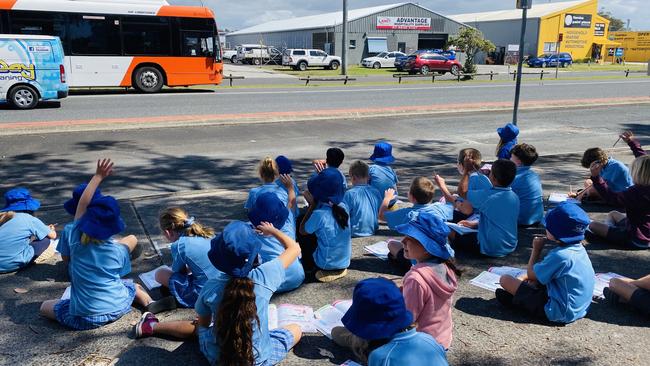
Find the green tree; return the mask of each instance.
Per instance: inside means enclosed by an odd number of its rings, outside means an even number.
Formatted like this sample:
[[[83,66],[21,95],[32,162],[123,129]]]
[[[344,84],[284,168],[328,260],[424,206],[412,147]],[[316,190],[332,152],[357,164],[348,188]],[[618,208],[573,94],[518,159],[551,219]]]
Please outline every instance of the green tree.
[[[621,19],[615,17],[609,12],[604,11],[604,9],[600,9],[602,10],[597,14],[609,20],[610,21],[609,30],[610,32],[617,31],[625,30],[625,22]]]
[[[476,72],[476,67],[474,59],[479,52],[493,52],[496,48],[494,44],[490,41],[485,39],[482,33],[477,29],[470,27],[463,27],[460,31],[457,37],[451,37],[448,41],[448,46],[454,46],[465,53],[466,59],[463,68],[463,73],[471,74]]]

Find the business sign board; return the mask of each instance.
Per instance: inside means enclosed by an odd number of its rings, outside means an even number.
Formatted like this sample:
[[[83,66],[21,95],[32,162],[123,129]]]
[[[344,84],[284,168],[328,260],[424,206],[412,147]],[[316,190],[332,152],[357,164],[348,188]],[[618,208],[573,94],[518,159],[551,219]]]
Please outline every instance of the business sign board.
[[[381,30],[432,30],[431,18],[415,17],[377,17],[377,24],[376,29]]]
[[[595,23],[594,30],[594,36],[605,36],[605,28],[606,24],[604,23]]]
[[[592,18],[592,14],[566,14],[564,20],[564,24],[565,28],[591,28]]]

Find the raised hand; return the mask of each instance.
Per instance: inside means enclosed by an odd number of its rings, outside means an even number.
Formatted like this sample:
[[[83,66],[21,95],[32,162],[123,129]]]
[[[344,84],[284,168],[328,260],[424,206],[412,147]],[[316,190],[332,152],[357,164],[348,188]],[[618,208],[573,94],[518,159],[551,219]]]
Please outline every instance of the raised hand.
[[[626,143],[634,139],[634,135],[633,132],[628,130],[620,134],[619,137],[625,141]]]
[[[266,236],[270,236],[274,234],[278,229],[274,227],[272,223],[266,222],[261,222],[256,228],[259,233]]]
[[[591,163],[590,168],[590,172],[592,177],[596,177],[600,176],[602,169],[602,165],[599,161],[595,161]]]
[[[112,163],[110,159],[102,159],[97,161],[97,166],[95,174],[96,175],[102,179],[104,179],[110,175],[112,174],[114,163]]]
[[[292,189],[293,187],[293,182],[291,176],[288,174],[281,174],[280,176],[280,180],[285,188],[288,190]]]

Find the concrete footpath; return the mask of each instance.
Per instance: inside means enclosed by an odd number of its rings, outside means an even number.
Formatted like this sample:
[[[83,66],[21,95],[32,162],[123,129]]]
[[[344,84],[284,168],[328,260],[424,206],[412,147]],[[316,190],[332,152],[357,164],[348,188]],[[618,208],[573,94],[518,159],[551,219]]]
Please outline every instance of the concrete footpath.
[[[562,327],[533,322],[525,315],[507,310],[498,304],[493,293],[470,285],[468,281],[491,266],[506,265],[524,268],[528,260],[533,235],[544,232],[541,228],[520,229],[518,249],[511,255],[501,259],[484,259],[458,254],[458,263],[464,271],[454,298],[454,338],[448,357],[452,365],[647,365],[650,359],[646,352],[650,321],[624,307],[613,307],[601,302],[594,302],[586,318]],[[36,265],[15,273],[0,276],[0,365],[149,365],[206,364],[196,343],[152,338],[140,340],[133,339],[132,327],[140,316],[140,310],[135,309],[118,321],[96,330],[79,332],[68,330],[56,323],[39,317],[37,312],[42,301],[60,297],[69,282],[63,264],[57,254],[44,264]],[[163,208],[176,205],[184,207],[199,220],[220,230],[231,220],[244,218],[243,204],[247,191],[217,189],[132,198],[120,202],[128,234],[136,234],[143,249],[139,257],[133,260],[131,278],[137,279],[137,274],[151,270],[164,263],[171,263],[167,244],[160,234],[157,222],[158,213]],[[387,262],[365,253],[362,247],[396,235],[383,225],[375,237],[353,240],[353,257],[348,276],[331,284],[308,283],[292,293],[275,296],[271,302],[303,304],[318,308],[335,300],[351,298],[354,286],[361,279],[379,276],[399,278]],[[650,273],[650,251],[631,251],[616,249],[599,242],[591,242],[586,245],[596,272],[616,272],[633,278]],[[306,334],[282,365],[338,365],[353,356],[321,334]],[[587,172],[578,167],[579,155],[542,155],[535,168],[542,173],[545,194],[567,191],[567,181],[578,182]],[[412,178],[419,175],[431,176],[434,171],[447,177],[451,185],[456,183],[455,167],[451,164],[433,166],[421,166],[398,170],[401,180],[400,193],[405,194]],[[48,206],[38,213],[45,223],[59,223],[60,228],[71,219],[60,206]],[[194,314],[191,308],[160,314],[160,320],[193,319]],[[595,205],[585,205],[586,209],[594,219],[602,218],[611,208]],[[616,157],[628,164],[633,157],[624,149],[616,149]],[[160,296],[157,290],[151,293],[156,298]],[[297,176],[301,183],[306,176]]]

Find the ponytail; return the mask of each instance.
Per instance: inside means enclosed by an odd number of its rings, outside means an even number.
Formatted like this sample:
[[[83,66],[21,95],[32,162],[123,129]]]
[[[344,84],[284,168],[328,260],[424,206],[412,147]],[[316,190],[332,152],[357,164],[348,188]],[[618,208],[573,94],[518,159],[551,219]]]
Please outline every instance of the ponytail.
[[[6,212],[0,212],[0,226],[4,225],[5,223],[14,218],[15,214],[16,213],[12,211],[8,211]]]
[[[262,161],[261,159],[258,169],[258,173],[262,181],[266,183],[270,183],[274,181],[278,177],[279,173],[278,167],[276,161],[270,157],[265,157]]]
[[[498,158],[500,151],[505,145],[506,144],[503,139],[500,139],[498,144],[497,145],[496,149],[495,154]]]
[[[173,207],[165,210],[160,214],[159,221],[160,227],[164,230],[170,230],[189,237],[202,237],[208,239],[214,236],[215,232],[212,228],[205,226],[195,221],[193,217],[189,217],[188,213],[180,207]]]
[[[332,212],[335,219],[339,226],[344,229],[348,227],[349,223],[349,215],[344,208],[336,204],[334,204],[330,207],[332,207]]]
[[[250,366],[255,364],[254,347],[253,342],[254,322],[259,330],[260,324],[255,301],[254,284],[250,278],[231,278],[225,286],[222,300],[218,308],[214,333],[220,347],[218,365],[241,366]]]
[[[461,277],[464,270],[460,269],[456,266],[456,262],[454,258],[451,258],[447,260],[443,262],[443,263],[447,265],[447,267],[453,271],[455,275],[459,278]]]

